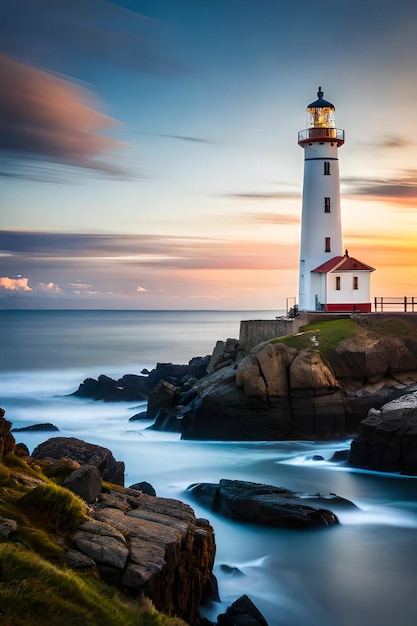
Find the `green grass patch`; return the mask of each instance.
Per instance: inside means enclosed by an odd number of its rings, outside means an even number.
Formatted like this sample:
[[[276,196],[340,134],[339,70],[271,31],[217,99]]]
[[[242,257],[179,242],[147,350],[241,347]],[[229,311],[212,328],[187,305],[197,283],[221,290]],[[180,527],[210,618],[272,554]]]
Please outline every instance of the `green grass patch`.
[[[300,333],[277,338],[270,343],[277,343],[279,342],[299,350],[310,348],[316,349],[325,357],[333,350],[337,348],[340,343],[346,339],[354,335],[359,326],[351,319],[342,319],[338,320],[320,321],[301,328]]]
[[[370,328],[382,335],[408,337],[416,339],[417,337],[417,325],[410,322],[402,318],[392,318],[390,319],[375,321],[370,320]]]
[[[51,483],[52,484],[40,485],[22,495],[18,500],[17,504],[23,511],[30,512],[31,519],[40,521],[49,529],[53,528],[58,532],[69,532],[77,528],[87,517],[87,505],[82,499],[67,489],[58,485]]]
[[[104,583],[92,572],[81,574],[66,568],[57,567],[33,552],[9,543],[0,545],[0,572],[1,626],[45,626],[122,626],[186,626],[182,620],[163,615],[157,612],[149,601],[128,602],[115,589]]]

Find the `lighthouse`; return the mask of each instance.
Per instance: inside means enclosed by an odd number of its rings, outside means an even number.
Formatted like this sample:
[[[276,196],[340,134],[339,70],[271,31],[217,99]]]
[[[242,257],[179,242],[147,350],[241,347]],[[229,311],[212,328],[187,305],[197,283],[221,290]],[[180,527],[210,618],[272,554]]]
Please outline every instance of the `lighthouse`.
[[[298,132],[298,145],[304,149],[304,175],[303,184],[298,307],[300,311],[347,311],[352,310],[367,311],[371,310],[370,299],[370,273],[375,269],[351,257],[343,247],[338,149],[344,144],[344,130],[336,128],[334,115],[335,109],[333,104],[324,99],[324,93],[319,86],[316,100],[307,106],[307,120],[306,129]]]

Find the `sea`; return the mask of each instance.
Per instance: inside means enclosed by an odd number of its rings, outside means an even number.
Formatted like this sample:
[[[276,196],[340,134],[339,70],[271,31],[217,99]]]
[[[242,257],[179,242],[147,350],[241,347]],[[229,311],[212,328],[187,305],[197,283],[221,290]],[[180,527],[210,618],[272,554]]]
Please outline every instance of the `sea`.
[[[25,443],[31,452],[40,443],[53,436],[75,437],[110,448],[115,458],[126,463],[126,486],[139,481],[150,481],[159,497],[176,498],[190,504],[198,517],[208,518],[215,530],[217,549],[214,572],[218,580],[220,601],[206,604],[201,613],[213,621],[235,600],[245,593],[249,596],[271,626],[415,626],[417,622],[417,478],[359,470],[331,461],[334,452],[349,448],[350,440],[329,442],[299,441],[257,441],[249,442],[183,441],[178,434],[149,431],[150,422],[129,422],[129,417],[145,409],[145,403],[106,403],[80,399],[71,395],[85,378],[106,374],[113,378],[154,368],[158,362],[187,363],[191,358],[211,353],[217,341],[239,337],[240,320],[273,319],[284,312],[277,311],[31,311],[0,311],[0,405],[15,428],[49,422],[60,428],[58,433],[15,433],[16,442]],[[322,530],[298,531],[276,529],[228,521],[204,508],[190,498],[186,488],[194,482],[217,482],[223,478],[272,484],[305,493],[335,493],[352,501],[357,508],[336,510],[341,525]]]

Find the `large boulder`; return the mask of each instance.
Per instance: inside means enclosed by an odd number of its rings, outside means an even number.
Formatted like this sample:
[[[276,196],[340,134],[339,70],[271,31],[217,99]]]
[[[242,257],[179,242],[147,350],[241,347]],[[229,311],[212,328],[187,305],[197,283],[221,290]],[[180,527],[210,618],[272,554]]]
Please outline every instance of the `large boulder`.
[[[98,470],[103,480],[120,485],[124,486],[124,471],[125,467],[124,462],[116,461],[112,453],[109,449],[74,438],[56,437],[47,440],[36,447],[32,453],[32,457],[38,459],[43,459],[47,458],[56,459],[60,459],[67,458],[76,461],[82,465],[94,465]]]
[[[409,475],[417,475],[417,391],[384,404],[380,409],[371,409],[367,418],[361,422],[358,436],[352,441],[349,459],[349,464],[355,467],[386,472],[399,472]]]
[[[319,494],[310,495],[300,494],[287,489],[273,486],[243,481],[222,479],[218,484],[204,483],[193,484],[188,487],[189,494],[203,505],[231,520],[283,528],[300,529],[306,529],[333,526],[339,522],[334,513],[323,506],[331,506],[355,507],[352,503],[333,494],[324,496]]]

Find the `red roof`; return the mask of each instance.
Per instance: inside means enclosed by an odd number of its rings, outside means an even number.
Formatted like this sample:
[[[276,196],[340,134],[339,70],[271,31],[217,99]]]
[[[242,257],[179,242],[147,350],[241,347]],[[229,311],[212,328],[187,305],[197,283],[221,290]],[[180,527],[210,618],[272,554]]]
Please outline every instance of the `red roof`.
[[[367,271],[372,272],[376,269],[354,258],[346,255],[344,256],[337,256],[324,263],[311,271],[313,272],[322,273],[350,271]]]

